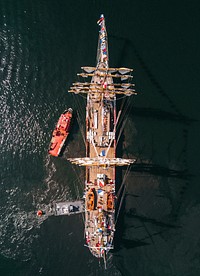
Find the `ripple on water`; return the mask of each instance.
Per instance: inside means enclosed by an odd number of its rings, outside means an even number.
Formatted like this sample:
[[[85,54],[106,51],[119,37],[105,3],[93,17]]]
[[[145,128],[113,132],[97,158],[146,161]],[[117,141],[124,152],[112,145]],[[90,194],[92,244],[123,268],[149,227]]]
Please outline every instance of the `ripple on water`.
[[[1,87],[0,104],[1,125],[0,142],[2,157],[0,176],[1,181],[0,190],[1,197],[0,206],[0,234],[1,254],[14,258],[27,259],[31,257],[33,244],[38,236],[38,229],[43,222],[47,219],[45,216],[39,219],[36,216],[36,210],[43,205],[52,203],[55,200],[64,200],[72,197],[70,187],[73,177],[69,169],[65,170],[66,160],[58,160],[51,158],[47,155],[47,150],[52,130],[60,112],[64,110],[66,103],[58,98],[58,90],[61,94],[66,88],[61,87],[60,83],[65,83],[66,79],[60,72],[60,68],[63,64],[56,65],[55,61],[49,62],[49,59],[53,54],[47,55],[47,49],[49,45],[49,35],[41,34],[37,24],[40,20],[39,16],[43,18],[46,11],[40,9],[41,13],[38,15],[38,9],[32,11],[32,18],[30,23],[27,15],[16,6],[14,10],[9,4],[5,9],[5,5],[2,5],[3,21],[3,26],[0,32],[0,38],[1,42],[0,47],[0,83]],[[64,59],[60,55],[59,61],[65,63]],[[22,28],[25,21],[27,24],[26,29]]]

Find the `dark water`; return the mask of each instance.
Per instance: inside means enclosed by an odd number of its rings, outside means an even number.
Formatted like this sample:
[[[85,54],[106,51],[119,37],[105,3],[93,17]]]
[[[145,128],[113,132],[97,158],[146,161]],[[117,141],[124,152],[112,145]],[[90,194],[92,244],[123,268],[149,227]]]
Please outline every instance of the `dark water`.
[[[123,1],[100,1],[0,0],[0,86],[1,138],[0,233],[0,275],[60,275],[152,275],[200,275],[200,238],[199,139],[199,104],[200,100],[199,77],[199,14],[200,4],[196,1]],[[110,66],[127,66],[135,69],[134,78],[140,95],[132,100],[133,106],[129,114],[124,133],[123,156],[137,157],[137,163],[131,170],[126,181],[126,195],[124,201],[124,210],[118,224],[117,248],[108,261],[108,269],[105,273],[84,245],[82,217],[49,217],[39,221],[35,214],[38,207],[56,200],[72,199],[82,192],[83,187],[76,177],[84,178],[84,171],[76,169],[75,172],[66,160],[69,155],[84,154],[84,146],[78,127],[74,132],[61,159],[51,158],[46,154],[53,127],[60,113],[68,106],[77,107],[72,96],[66,93],[70,84],[76,80],[76,74],[83,65],[95,65],[98,31],[97,20],[101,12],[105,14],[109,38]],[[83,107],[83,100],[78,103]]]

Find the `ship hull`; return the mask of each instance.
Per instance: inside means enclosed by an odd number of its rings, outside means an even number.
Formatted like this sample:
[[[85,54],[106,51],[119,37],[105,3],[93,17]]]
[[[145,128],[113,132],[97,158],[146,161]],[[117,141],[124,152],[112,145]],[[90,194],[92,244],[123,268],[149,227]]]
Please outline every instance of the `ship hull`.
[[[85,226],[86,242],[92,254],[97,257],[100,258],[104,257],[113,247],[113,241],[115,229],[115,166],[109,166],[105,163],[100,166],[88,166],[86,169],[86,187],[85,210]],[[86,150],[86,155],[89,159],[100,158],[105,158],[103,157],[114,159],[116,150],[115,132],[116,118],[116,99],[115,94],[111,97],[105,94],[96,94],[94,95],[88,95],[86,110],[86,137],[87,141]],[[99,76],[102,68],[106,67],[104,63],[99,63],[99,69],[95,72],[97,73],[92,79],[91,84],[102,83],[102,78]],[[106,83],[112,85],[113,82],[112,78],[107,78]],[[93,197],[90,195],[93,190]],[[93,206],[89,203],[93,201]]]
[[[120,94],[124,96],[129,96],[135,94],[134,86],[129,82],[132,77],[130,74],[133,70],[129,68],[122,67],[118,68],[110,68],[109,64],[107,35],[104,16],[102,14],[98,22],[100,27],[97,54],[97,63],[96,67],[92,67],[88,66],[82,67],[83,72],[76,75],[87,78],[87,82],[75,82],[70,88],[69,92],[77,94],[87,94],[86,115],[86,136],[84,139],[86,146],[86,157],[71,158],[67,159],[74,164],[86,167],[85,194],[85,227],[86,245],[94,256],[99,258],[103,258],[106,265],[106,257],[110,249],[113,249],[113,243],[116,223],[115,218],[115,192],[116,166],[128,166],[135,161],[130,159],[116,158],[116,130],[121,110],[118,114],[116,119],[116,95]]]

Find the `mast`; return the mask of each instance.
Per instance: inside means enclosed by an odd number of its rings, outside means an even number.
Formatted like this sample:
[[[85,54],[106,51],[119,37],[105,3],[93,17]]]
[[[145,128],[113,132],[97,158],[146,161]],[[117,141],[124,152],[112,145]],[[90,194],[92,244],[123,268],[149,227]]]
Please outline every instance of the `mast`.
[[[106,28],[104,15],[102,14],[97,22],[97,23],[100,27],[98,43],[97,54],[97,69],[103,63],[106,69],[107,68],[108,68],[109,57],[108,52],[108,41]]]

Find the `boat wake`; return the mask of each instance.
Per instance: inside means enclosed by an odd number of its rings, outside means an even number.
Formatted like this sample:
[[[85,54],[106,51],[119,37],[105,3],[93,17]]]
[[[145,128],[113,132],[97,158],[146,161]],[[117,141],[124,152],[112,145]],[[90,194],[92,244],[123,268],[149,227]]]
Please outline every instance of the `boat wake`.
[[[0,246],[1,250],[0,252],[3,256],[15,259],[19,258],[24,261],[30,259],[32,255],[32,249],[38,237],[38,230],[43,222],[49,217],[45,215],[39,218],[36,214],[38,209],[44,206],[51,205],[55,201],[66,200],[66,197],[69,193],[67,185],[62,185],[56,180],[57,174],[56,166],[49,156],[47,154],[45,162],[45,176],[44,180],[36,180],[25,179],[16,173],[16,177],[10,178],[4,174],[4,178],[2,179],[1,192],[0,219]]]

